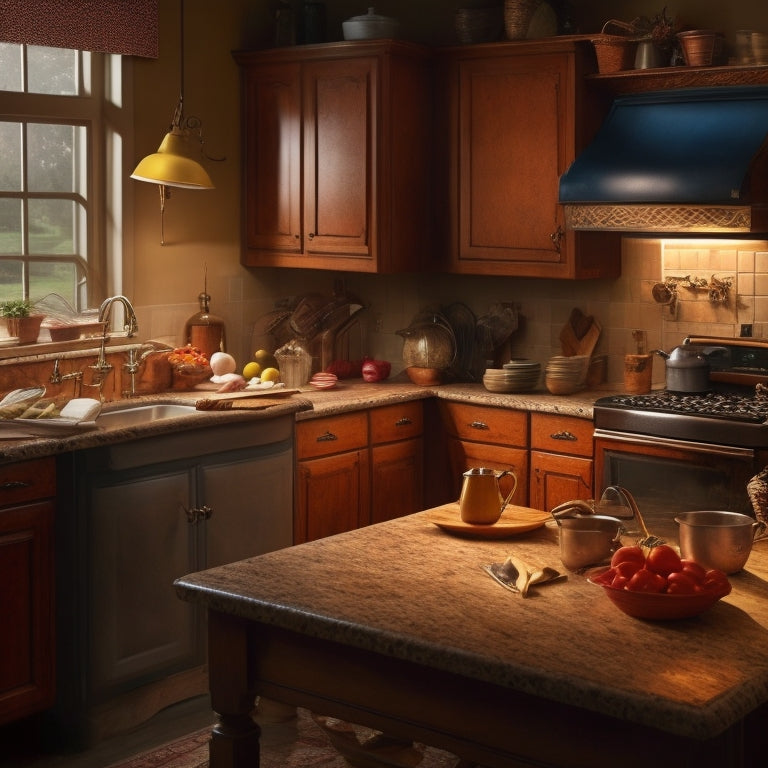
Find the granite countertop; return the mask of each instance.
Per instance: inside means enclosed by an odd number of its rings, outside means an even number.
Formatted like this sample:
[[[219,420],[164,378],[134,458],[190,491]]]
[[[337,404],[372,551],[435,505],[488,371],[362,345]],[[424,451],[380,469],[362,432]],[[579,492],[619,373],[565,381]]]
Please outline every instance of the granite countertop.
[[[339,640],[350,645],[508,687],[515,690],[695,739],[705,739],[720,733],[768,700],[768,541],[757,542],[744,571],[731,577],[732,593],[698,618],[671,622],[647,622],[626,616],[581,575],[569,574],[567,580],[533,588],[527,600],[500,587],[480,567],[514,553],[532,564],[550,565],[561,570],[556,530],[548,526],[507,540],[462,539],[433,525],[428,511],[187,576],[175,583],[179,597],[219,610],[320,638]]]
[[[343,381],[335,389],[319,391],[308,385],[289,397],[272,399],[270,407],[261,410],[199,411],[193,415],[159,420],[128,428],[101,428],[44,436],[15,439],[4,438],[0,430],[0,463],[36,458],[174,432],[248,420],[256,421],[293,413],[298,421],[413,400],[435,397],[480,405],[554,413],[591,419],[594,400],[608,393],[584,391],[568,396],[554,396],[543,390],[518,394],[495,394],[488,391],[480,384],[454,384],[435,387],[419,387],[404,377],[375,383],[366,383],[360,379]],[[194,390],[185,392],[175,391],[138,397],[104,405],[105,410],[131,405],[135,406],[156,403],[174,403],[194,405],[196,401],[210,395],[210,391]]]

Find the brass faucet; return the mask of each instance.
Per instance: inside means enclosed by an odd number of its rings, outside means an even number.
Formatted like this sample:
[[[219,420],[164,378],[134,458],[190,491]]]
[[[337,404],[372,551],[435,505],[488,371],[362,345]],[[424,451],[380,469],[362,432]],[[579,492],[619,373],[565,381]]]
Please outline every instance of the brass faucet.
[[[128,353],[128,360],[122,366],[130,376],[130,388],[122,393],[126,397],[134,397],[136,393],[136,376],[139,371],[142,364],[150,355],[169,351],[170,347],[157,347],[152,342],[148,342],[137,347],[131,348]]]
[[[74,380],[74,388],[73,397],[80,397],[82,388],[83,371],[75,371],[65,374],[61,374],[60,369],[60,358],[56,358],[54,361],[54,367],[49,380],[51,384],[59,384],[67,380]]]

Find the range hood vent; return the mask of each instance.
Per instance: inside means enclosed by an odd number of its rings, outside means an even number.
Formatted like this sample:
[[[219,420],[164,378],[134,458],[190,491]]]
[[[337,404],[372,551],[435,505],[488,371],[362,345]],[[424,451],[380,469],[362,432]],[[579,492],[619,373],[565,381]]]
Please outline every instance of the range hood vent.
[[[768,86],[668,90],[618,98],[594,140],[577,158],[560,180],[560,202],[565,206],[566,227],[578,230],[612,230],[649,233],[765,233],[768,229]]]

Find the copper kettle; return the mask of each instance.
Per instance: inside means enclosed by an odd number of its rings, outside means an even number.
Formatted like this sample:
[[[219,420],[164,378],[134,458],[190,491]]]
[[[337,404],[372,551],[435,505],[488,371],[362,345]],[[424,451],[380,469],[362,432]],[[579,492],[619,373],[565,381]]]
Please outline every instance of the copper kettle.
[[[460,512],[462,521],[469,524],[490,525],[498,521],[516,490],[517,480],[515,473],[511,470],[496,471],[488,468],[472,468],[463,473],[464,479],[459,502]],[[513,477],[513,486],[505,500],[502,496],[499,485],[499,479],[505,476]]]

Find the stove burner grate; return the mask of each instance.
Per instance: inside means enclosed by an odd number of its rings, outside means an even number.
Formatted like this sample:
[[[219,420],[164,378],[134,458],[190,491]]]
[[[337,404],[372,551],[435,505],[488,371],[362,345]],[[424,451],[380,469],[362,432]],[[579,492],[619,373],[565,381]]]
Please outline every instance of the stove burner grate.
[[[763,397],[751,397],[730,393],[722,393],[686,394],[663,391],[646,395],[615,395],[599,399],[595,405],[609,408],[704,417],[746,423],[762,424],[768,421],[768,400]]]

